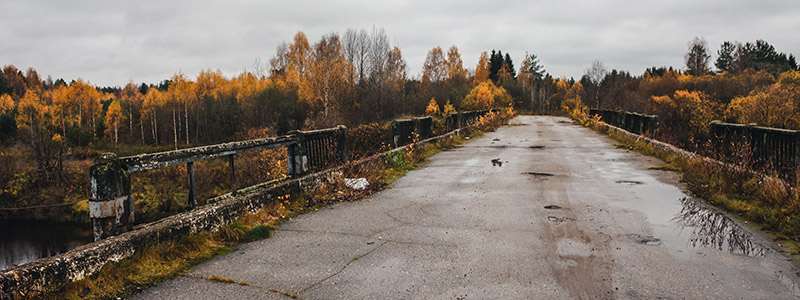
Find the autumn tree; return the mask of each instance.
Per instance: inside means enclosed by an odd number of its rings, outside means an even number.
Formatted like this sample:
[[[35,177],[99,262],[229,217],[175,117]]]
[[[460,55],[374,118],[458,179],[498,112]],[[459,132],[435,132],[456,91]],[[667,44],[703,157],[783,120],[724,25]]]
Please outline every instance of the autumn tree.
[[[113,101],[109,106],[105,116],[106,136],[114,140],[115,148],[118,142],[118,135],[120,123],[124,122],[125,117],[122,111],[121,106],[119,101]]]
[[[14,107],[14,102],[10,95],[5,94],[1,94],[3,95],[0,95],[0,114],[3,114],[8,113],[12,111]]]
[[[506,90],[501,87],[498,87],[490,81],[485,81],[474,88],[473,88],[463,101],[462,106],[468,110],[476,110],[505,107],[511,105],[512,101],[511,97]]]
[[[478,62],[476,66],[475,72],[473,80],[473,85],[476,86],[481,83],[489,79],[490,73],[491,73],[490,69],[490,65],[489,56],[487,52],[483,51],[480,56]]]
[[[17,127],[16,122],[13,115],[15,104],[11,96],[7,94],[0,94],[0,143],[10,139],[15,132]]]
[[[301,94],[310,102],[312,106],[321,106],[322,110],[322,114],[325,122],[330,122],[331,112],[340,108],[339,105],[348,93],[352,87],[351,78],[352,67],[345,57],[338,34],[330,34],[325,36],[314,46],[314,50],[311,62],[306,73],[303,77],[303,85],[301,85]]]
[[[435,99],[431,98],[426,108],[425,113],[428,116],[437,116],[440,114],[440,110],[438,105]]]
[[[154,88],[150,88],[144,98],[142,110],[142,119],[146,118],[150,120],[151,136],[153,141],[156,145],[160,144],[159,136],[158,131],[158,111],[165,103],[165,97],[161,90]]]
[[[448,51],[445,63],[446,73],[445,87],[447,94],[447,100],[453,99],[457,105],[460,105],[460,101],[464,98],[471,88],[467,76],[467,70],[463,65],[463,61],[456,45],[452,45]]]
[[[102,96],[92,84],[80,78],[71,84],[67,96],[71,107],[77,109],[77,112],[74,112],[77,119],[77,126],[90,134],[92,138],[96,137],[95,129],[97,124],[97,120],[102,112],[100,101]],[[78,138],[78,143],[88,142]]]
[[[766,89],[758,90],[754,90],[748,95],[735,98],[728,107],[727,114],[733,118],[739,123],[756,123],[763,126],[791,129],[800,129],[800,71],[790,71],[782,74],[777,82]]]
[[[660,125],[659,127],[663,134],[665,139],[686,149],[694,150],[707,139],[708,127],[713,120],[719,120],[722,116],[723,108],[720,104],[713,101],[705,93],[697,91],[678,90],[672,95],[652,96],[646,112],[658,114]]]
[[[687,74],[697,76],[705,75],[709,73],[708,64],[708,60],[710,59],[710,55],[708,55],[707,44],[706,40],[700,37],[696,37],[688,43],[689,49],[685,56],[685,63],[687,70]]]
[[[422,91],[421,97],[425,99],[433,98],[444,99],[448,97],[448,93],[445,88],[444,84],[447,77],[448,72],[446,63],[447,61],[441,48],[437,46],[431,49],[427,55],[422,70],[422,76],[420,84]]]
[[[42,174],[44,178],[51,182],[64,183],[63,167],[64,141],[61,135],[52,131],[53,127],[52,119],[50,111],[50,107],[43,102],[38,91],[34,89],[26,92],[24,97],[19,101],[17,118],[16,122],[22,130],[27,132],[28,136],[25,140],[25,144],[29,147],[37,165],[38,171]]]
[[[463,61],[460,54],[457,46],[453,45],[448,49],[447,58],[445,64],[446,72],[446,76],[449,80],[466,81],[467,74],[467,70],[463,66]]]

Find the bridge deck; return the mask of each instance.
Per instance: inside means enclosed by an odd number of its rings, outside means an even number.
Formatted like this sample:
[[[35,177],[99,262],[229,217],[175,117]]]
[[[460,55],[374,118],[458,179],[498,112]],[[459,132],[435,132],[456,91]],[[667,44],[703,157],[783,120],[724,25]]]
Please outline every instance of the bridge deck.
[[[240,246],[234,253],[211,260],[180,277],[143,292],[137,297],[153,299],[285,298],[272,290],[288,292],[308,299],[445,298],[701,298],[794,298],[796,278],[791,261],[770,248],[765,240],[732,222],[719,222],[710,227],[700,221],[717,215],[692,201],[679,201],[685,196],[672,173],[648,169],[662,162],[614,147],[609,139],[558,117],[521,117],[511,121],[522,125],[504,127],[462,147],[435,155],[423,169],[410,172],[393,184],[391,188],[362,201],[336,205],[286,221],[272,238]],[[701,246],[704,236],[692,232],[702,228],[728,236],[738,236],[743,247]],[[248,282],[250,286],[220,283],[199,278],[217,275]],[[696,213],[682,215],[690,219],[680,219],[682,209]],[[693,247],[690,238],[702,240]]]

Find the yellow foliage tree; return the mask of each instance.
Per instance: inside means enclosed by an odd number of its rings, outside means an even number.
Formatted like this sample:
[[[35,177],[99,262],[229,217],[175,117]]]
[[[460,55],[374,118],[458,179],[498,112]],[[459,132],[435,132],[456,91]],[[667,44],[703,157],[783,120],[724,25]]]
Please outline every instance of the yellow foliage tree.
[[[734,98],[729,105],[727,111],[728,116],[735,118],[738,123],[756,123],[763,126],[791,129],[796,129],[800,128],[800,110],[797,105],[800,105],[800,72],[796,71],[789,71],[782,74],[776,83],[763,90],[751,92],[749,95]]]
[[[478,85],[488,80],[490,75],[490,65],[488,53],[484,50],[481,54],[475,70],[473,81],[473,85],[477,86]]]
[[[703,92],[695,91],[679,90],[674,93],[672,97],[666,96],[654,96],[650,98],[648,110],[649,111],[658,113],[661,124],[659,127],[662,131],[668,132],[668,135],[676,140],[668,142],[680,143],[682,147],[686,147],[693,150],[697,145],[701,141],[707,136],[708,127],[711,122],[722,117],[723,107],[718,103],[710,100],[709,96]]]
[[[442,114],[445,116],[449,115],[447,114],[455,113],[456,111],[456,110],[449,100],[449,98],[444,106]]]
[[[2,94],[4,95],[0,95],[0,114],[3,114],[13,110],[14,106],[14,102],[10,95],[6,94]]]
[[[487,80],[479,84],[471,90],[462,103],[463,107],[468,110],[476,110],[487,109],[495,107],[505,107],[510,105],[512,101],[511,97],[507,91],[504,88],[495,86],[491,81]]]
[[[426,108],[426,115],[431,116],[435,116],[439,115],[440,111],[439,107],[435,99],[436,98],[431,98]]]
[[[115,146],[118,142],[118,135],[119,127],[120,123],[124,121],[125,117],[122,112],[121,106],[118,100],[114,100],[109,106],[105,117],[106,135],[113,139]]]

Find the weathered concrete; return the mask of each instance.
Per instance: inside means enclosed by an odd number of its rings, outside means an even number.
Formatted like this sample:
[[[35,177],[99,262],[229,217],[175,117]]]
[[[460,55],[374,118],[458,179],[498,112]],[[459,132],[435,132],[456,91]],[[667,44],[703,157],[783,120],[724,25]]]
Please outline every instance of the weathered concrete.
[[[361,201],[335,205],[285,222],[272,238],[240,246],[234,253],[214,259],[191,270],[187,278],[166,282],[137,296],[142,299],[203,298],[274,298],[279,290],[310,299],[443,298],[518,298],[553,299],[576,298],[712,298],[779,299],[796,297],[797,270],[789,259],[770,247],[771,243],[736,222],[725,222],[727,230],[734,224],[737,237],[764,250],[744,255],[734,247],[703,247],[701,242],[694,246],[689,242],[706,240],[696,229],[717,230],[686,214],[705,207],[685,198],[673,173],[647,169],[662,162],[614,147],[610,140],[560,117],[520,117],[513,121],[523,125],[504,127],[458,149],[435,155],[424,169],[410,172],[393,184],[392,188]],[[250,283],[251,287],[225,286],[225,293],[207,294],[197,292],[214,290],[220,284],[199,278],[211,275],[225,276]],[[263,293],[253,295],[252,288],[259,288]],[[687,209],[683,203],[696,203]]]
[[[151,244],[178,239],[187,235],[201,231],[214,231],[247,213],[254,212],[275,201],[277,196],[307,192],[341,177],[343,169],[379,163],[388,154],[405,151],[405,146],[385,153],[377,154],[371,157],[342,166],[311,174],[296,179],[267,183],[242,189],[239,197],[232,197],[230,194],[211,199],[212,204],[190,211],[176,215],[145,225],[141,228],[76,248],[65,253],[37,260],[33,262],[3,270],[0,274],[0,299],[23,298],[27,295],[56,290],[68,283],[96,273],[108,263],[127,258]],[[471,128],[466,128],[414,143],[415,147],[445,139]]]

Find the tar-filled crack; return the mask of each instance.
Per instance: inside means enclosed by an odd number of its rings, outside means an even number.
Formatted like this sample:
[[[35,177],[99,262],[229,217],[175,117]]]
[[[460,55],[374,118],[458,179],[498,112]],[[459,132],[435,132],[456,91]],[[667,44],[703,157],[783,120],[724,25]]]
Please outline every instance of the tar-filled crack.
[[[243,281],[239,281],[235,279],[231,278],[234,281],[225,284],[236,284],[241,286],[245,286],[264,290],[291,298],[302,299],[295,294],[287,291],[280,290],[275,288],[271,288],[253,284],[248,282]],[[179,275],[179,277],[201,280],[220,283],[220,281],[210,279],[210,278],[202,275],[196,276],[185,274]]]
[[[354,262],[366,256],[387,244],[389,242],[384,240],[384,242],[370,250],[352,259],[346,264],[336,272],[311,285],[301,290],[299,293],[302,293],[328,280],[329,279],[334,277],[342,272],[350,265]]]

